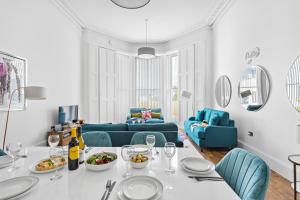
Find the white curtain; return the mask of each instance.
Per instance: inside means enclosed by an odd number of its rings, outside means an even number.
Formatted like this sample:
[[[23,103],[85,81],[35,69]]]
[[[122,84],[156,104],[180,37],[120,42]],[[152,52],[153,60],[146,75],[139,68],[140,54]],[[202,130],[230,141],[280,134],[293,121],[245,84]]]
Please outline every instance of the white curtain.
[[[153,59],[146,59],[136,58],[136,92],[136,106],[138,107],[149,108],[157,108],[161,106],[161,85],[160,74],[161,76],[160,68],[161,62],[160,64],[160,59],[161,58],[157,57]]]

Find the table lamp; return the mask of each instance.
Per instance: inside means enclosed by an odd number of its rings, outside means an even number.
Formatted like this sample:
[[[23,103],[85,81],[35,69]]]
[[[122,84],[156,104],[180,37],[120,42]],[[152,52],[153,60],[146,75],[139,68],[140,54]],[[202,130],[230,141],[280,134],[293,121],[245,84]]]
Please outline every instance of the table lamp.
[[[14,90],[13,91],[10,96],[8,109],[7,113],[5,129],[3,141],[3,149],[5,148],[5,144],[7,132],[8,123],[9,119],[10,110],[11,108],[12,98],[15,92],[19,90],[20,89],[24,89],[24,95],[25,99],[30,100],[42,100],[46,99],[46,88],[38,86],[26,86],[28,87],[24,87],[18,88]]]

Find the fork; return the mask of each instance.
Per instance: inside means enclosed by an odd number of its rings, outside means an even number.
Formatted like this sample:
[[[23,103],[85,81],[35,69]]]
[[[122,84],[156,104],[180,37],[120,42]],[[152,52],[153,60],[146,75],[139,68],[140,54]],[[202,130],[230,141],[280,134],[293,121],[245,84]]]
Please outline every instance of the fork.
[[[108,180],[106,184],[106,189],[101,199],[102,200],[104,200],[107,192],[111,186],[111,180]]]

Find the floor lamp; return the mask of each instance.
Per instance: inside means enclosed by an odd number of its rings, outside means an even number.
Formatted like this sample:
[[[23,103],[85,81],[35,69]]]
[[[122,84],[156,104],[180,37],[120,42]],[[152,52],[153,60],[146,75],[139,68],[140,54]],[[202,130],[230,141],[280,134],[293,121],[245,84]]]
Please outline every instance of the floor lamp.
[[[38,86],[26,86],[28,87],[24,87],[18,88],[14,90],[13,91],[10,96],[9,103],[6,120],[4,136],[3,141],[3,149],[5,148],[5,144],[7,132],[9,117],[11,107],[12,99],[15,93],[21,89],[24,89],[24,98],[28,100],[42,100],[46,99],[46,88]]]
[[[188,91],[184,90],[183,90],[181,94],[182,99],[184,99],[188,101],[191,99],[192,95],[192,93]],[[192,112],[194,116],[194,102],[192,102]]]

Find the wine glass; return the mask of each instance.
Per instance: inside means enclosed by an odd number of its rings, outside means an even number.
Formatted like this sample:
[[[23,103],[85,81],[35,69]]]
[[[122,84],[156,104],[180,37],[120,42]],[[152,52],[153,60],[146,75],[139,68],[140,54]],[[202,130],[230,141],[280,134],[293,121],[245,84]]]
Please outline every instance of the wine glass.
[[[51,161],[57,166],[59,163],[57,162],[60,162],[56,159],[54,158],[60,157],[58,158],[63,158],[63,149],[61,148],[55,148],[57,149],[53,150],[51,155],[50,156]],[[54,181],[59,179],[63,176],[62,175],[58,173],[58,167],[56,167],[55,170],[55,174],[51,177],[50,178],[51,181]]]
[[[50,151],[49,152],[50,158],[53,153],[52,151],[54,151],[54,148],[57,147],[58,143],[59,145],[59,135],[57,134],[51,134],[53,135],[49,135],[48,138],[48,143],[50,147]]]
[[[59,135],[55,134],[53,134],[48,136],[48,143],[50,147],[49,155],[52,162],[56,165],[57,165],[57,163],[56,159],[53,159],[58,156],[62,156],[63,154],[61,149],[56,149],[56,148],[59,143]],[[50,180],[56,180],[60,178],[61,178],[61,174],[60,176],[57,172],[57,168],[56,167],[55,173],[51,178],[50,176]]]
[[[176,170],[172,169],[171,164],[171,160],[174,156],[176,152],[176,147],[175,143],[171,142],[169,142],[165,143],[165,145],[164,150],[165,154],[169,160],[169,165],[167,169],[164,171],[169,174],[173,174],[176,172],[174,171]]]
[[[7,170],[10,172],[11,172],[19,168],[15,163],[16,157],[21,150],[22,146],[23,145],[19,142],[15,142],[17,143],[8,143],[6,146],[7,153],[8,151],[10,155],[13,159],[13,165]]]
[[[126,171],[123,175],[124,178],[126,178],[132,175],[131,174],[129,171],[129,162],[131,158],[131,157],[133,154],[133,146],[129,145],[125,145],[123,146],[122,146],[121,150],[121,154],[123,159],[126,163]]]

